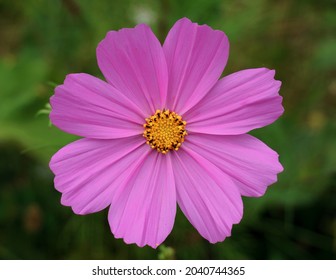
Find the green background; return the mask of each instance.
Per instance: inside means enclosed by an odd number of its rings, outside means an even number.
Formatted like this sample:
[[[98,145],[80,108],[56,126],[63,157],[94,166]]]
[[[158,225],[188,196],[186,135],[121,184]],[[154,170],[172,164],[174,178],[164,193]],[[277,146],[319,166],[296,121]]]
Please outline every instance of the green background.
[[[277,0],[231,0],[186,1],[180,0],[147,1],[123,0],[106,1],[72,0],[55,1],[30,0],[22,1],[0,0],[0,259],[155,259],[159,258],[200,259],[335,259],[336,247],[335,193],[336,175],[336,2],[332,0]],[[264,67],[276,69],[276,78],[283,82],[280,93],[284,98],[285,114],[271,126],[252,132],[280,154],[280,160],[285,169],[277,183],[270,187],[265,196],[258,198],[244,198],[244,216],[241,223],[233,227],[232,236],[221,243],[213,245],[202,239],[179,210],[174,228],[162,247],[156,250],[124,244],[122,240],[116,240],[110,232],[107,220],[107,211],[85,216],[78,216],[72,213],[71,209],[60,204],[60,194],[53,188],[53,176],[47,165],[52,154],[76,138],[49,125],[48,115],[43,110],[53,92],[54,84],[61,84],[68,73],[83,72],[102,77],[96,63],[95,48],[108,31],[133,26],[140,22],[148,23],[162,42],[170,28],[176,20],[185,16],[201,24],[205,23],[226,33],[230,41],[230,57],[223,75],[247,68]]]

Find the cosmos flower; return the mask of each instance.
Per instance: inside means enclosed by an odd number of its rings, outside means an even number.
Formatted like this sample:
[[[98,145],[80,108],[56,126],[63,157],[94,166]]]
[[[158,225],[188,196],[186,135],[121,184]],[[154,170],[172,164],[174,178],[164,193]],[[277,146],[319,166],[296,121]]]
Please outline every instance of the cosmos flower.
[[[117,31],[110,31],[97,47],[98,64],[107,82],[84,73],[68,75],[63,84],[57,87],[50,101],[52,108],[50,119],[54,125],[66,132],[84,137],[62,148],[51,158],[50,167],[55,175],[55,188],[62,193],[61,204],[71,206],[74,212],[81,215],[97,212],[109,207],[108,219],[114,238],[123,238],[126,243],[135,243],[139,246],[148,245],[155,248],[165,240],[173,227],[177,205],[200,234],[212,243],[223,241],[231,233],[232,225],[240,222],[243,212],[242,196],[262,196],[269,185],[277,181],[277,174],[283,170],[276,153],[262,142],[246,133],[274,122],[283,112],[282,99],[278,93],[281,83],[274,79],[275,71],[264,68],[248,69],[220,78],[228,58],[229,44],[225,34],[206,25],[199,25],[184,17],[175,23],[162,46],[149,27],[143,24]]]

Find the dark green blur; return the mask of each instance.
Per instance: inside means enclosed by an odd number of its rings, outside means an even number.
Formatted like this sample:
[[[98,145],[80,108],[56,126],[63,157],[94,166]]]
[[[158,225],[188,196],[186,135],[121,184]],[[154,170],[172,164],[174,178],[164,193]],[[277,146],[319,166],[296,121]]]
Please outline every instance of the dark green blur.
[[[123,0],[106,1],[74,0],[28,0],[24,1],[0,0],[0,259],[335,259],[336,253],[336,72],[336,0],[290,0],[278,1],[264,0],[194,0],[190,1],[176,0],[149,1]],[[174,21],[185,16],[198,23],[204,23],[226,32],[230,41],[230,56],[224,75],[246,68],[265,67],[276,69],[276,78],[283,82],[280,94],[284,97],[285,114],[271,126],[251,132],[280,154],[280,160],[285,168],[277,183],[270,187],[263,198],[244,198],[244,216],[241,223],[233,227],[232,236],[221,243],[213,245],[202,239],[179,210],[174,228],[162,247],[157,250],[124,244],[122,240],[116,240],[110,232],[107,220],[107,210],[86,216],[76,216],[71,209],[60,205],[60,194],[53,188],[53,177],[48,167],[49,158],[60,148],[76,138],[50,126],[48,116],[43,110],[53,92],[54,85],[62,83],[68,73],[83,72],[102,77],[96,63],[95,48],[107,31],[133,26],[139,22],[147,22],[162,42]]]

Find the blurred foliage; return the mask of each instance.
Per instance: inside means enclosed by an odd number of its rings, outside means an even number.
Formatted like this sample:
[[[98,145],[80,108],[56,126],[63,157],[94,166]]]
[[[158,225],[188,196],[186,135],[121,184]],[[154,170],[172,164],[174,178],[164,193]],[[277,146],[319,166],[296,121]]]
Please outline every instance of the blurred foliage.
[[[168,247],[163,244],[164,245],[159,246],[159,251],[158,258],[161,260],[171,260],[175,259],[175,251],[172,247]]]
[[[253,0],[196,0],[188,1],[178,0],[144,1],[128,0],[100,1],[78,0],[30,0],[22,1],[0,0],[0,239],[0,259],[211,259],[334,259],[336,250],[335,190],[336,174],[336,2],[332,0]],[[133,26],[140,22],[149,23],[162,42],[174,21],[185,16],[201,24],[205,23],[226,32],[230,40],[230,58],[224,74],[247,68],[264,67],[276,69],[276,78],[282,81],[281,93],[284,98],[285,113],[276,123],[252,133],[278,152],[285,169],[276,184],[270,187],[265,196],[259,199],[244,198],[244,216],[242,222],[233,228],[232,236],[223,242],[213,245],[202,239],[179,210],[174,228],[164,245],[157,250],[125,244],[111,235],[107,220],[107,211],[85,216],[74,215],[70,209],[59,205],[60,195],[53,187],[52,175],[48,168],[48,162],[53,152],[77,138],[50,126],[45,105],[53,93],[53,85],[62,83],[66,74],[76,72],[86,72],[102,78],[96,63],[95,48],[107,31]]]

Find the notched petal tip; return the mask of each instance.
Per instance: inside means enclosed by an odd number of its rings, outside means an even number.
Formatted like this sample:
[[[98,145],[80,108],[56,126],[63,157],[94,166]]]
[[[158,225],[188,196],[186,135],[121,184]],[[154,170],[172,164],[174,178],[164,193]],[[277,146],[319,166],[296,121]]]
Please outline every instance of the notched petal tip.
[[[239,190],[240,194],[244,196],[255,197],[259,197],[263,195],[269,186],[278,181],[277,175],[284,170],[280,162],[278,153],[269,147],[264,143],[258,139],[248,134],[227,136],[199,134],[190,134],[187,141],[184,146],[197,152],[216,166],[223,172],[229,176]]]
[[[69,144],[58,151],[52,158],[49,164],[52,171],[55,175],[54,182],[55,189],[61,193],[61,204],[72,208],[73,212],[79,215],[83,215],[99,211],[105,208],[111,204],[113,194],[118,187],[121,179],[131,169],[136,167],[137,160],[144,156],[145,149],[141,136],[124,139],[107,140],[81,139]]]
[[[228,39],[224,32],[213,29],[206,25],[199,25],[190,21],[189,19],[183,18],[176,22],[170,30],[163,45],[168,67],[169,83],[167,106],[173,110],[177,111],[181,114],[185,113],[202,99],[218,80],[224,69],[228,59],[229,47]]]
[[[243,205],[241,196],[238,189],[234,184],[230,177],[221,171],[205,157],[190,149],[189,145],[185,145],[183,149],[179,152],[174,154],[174,173],[176,181],[177,191],[177,200],[181,210],[186,216],[191,223],[205,239],[212,243],[221,242],[227,237],[230,236],[233,224],[238,224],[241,220],[243,212]]]
[[[172,168],[169,156],[163,156],[146,148],[148,153],[141,163],[135,169],[128,173],[128,177],[121,186],[119,190],[113,196],[108,216],[109,223],[111,231],[116,238],[121,238],[128,244],[136,244],[141,247],[147,245],[154,248],[165,240],[173,227],[176,211],[176,195],[175,184],[172,171]]]
[[[218,81],[208,94],[197,104],[191,110],[186,113],[185,117],[189,123],[188,127],[189,131],[198,132],[221,135],[237,135],[246,133],[251,130],[265,126],[272,123],[280,117],[284,111],[282,104],[282,98],[279,93],[281,82],[274,79],[275,71],[267,68],[254,68],[250,69],[242,70],[227,76]]]
[[[114,238],[118,239],[122,239],[124,243],[126,243],[128,245],[135,245],[141,248],[147,247],[151,247],[153,249],[157,249],[157,247],[161,245],[164,241],[163,239],[163,241],[159,243],[143,242],[135,241],[132,239],[128,239],[121,236],[116,236],[118,235],[113,234],[113,231],[112,233],[114,237]]]
[[[105,82],[91,75],[82,73],[70,74],[66,76],[64,83],[56,87],[55,93],[50,99],[51,108],[50,119],[52,124],[64,131],[69,133],[88,138],[105,139],[112,139],[140,135],[143,131],[142,126],[144,114],[134,102],[124,96],[112,86]]]
[[[133,28],[124,28],[117,31],[112,31],[108,32],[103,40],[98,45],[96,51],[97,62],[100,69],[108,83],[117,89],[130,99],[140,106],[146,115],[150,115],[155,109],[160,108],[164,105],[166,99],[168,79],[167,66],[161,44],[152,31],[150,27],[145,24],[140,24]]]
[[[215,29],[210,26],[207,24],[199,24],[196,22],[191,21],[189,18],[185,17],[184,17],[176,21],[174,25],[179,24],[177,23],[182,24],[193,25],[193,26],[205,28],[209,31],[217,33],[225,36],[225,37],[228,41],[228,38],[224,31],[223,31],[219,29]]]

